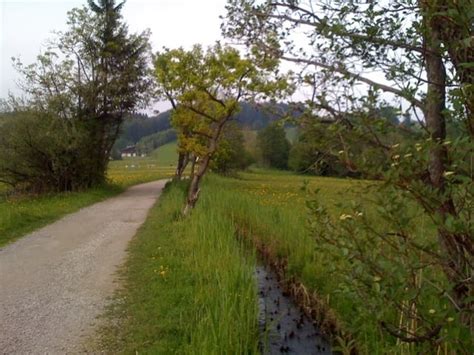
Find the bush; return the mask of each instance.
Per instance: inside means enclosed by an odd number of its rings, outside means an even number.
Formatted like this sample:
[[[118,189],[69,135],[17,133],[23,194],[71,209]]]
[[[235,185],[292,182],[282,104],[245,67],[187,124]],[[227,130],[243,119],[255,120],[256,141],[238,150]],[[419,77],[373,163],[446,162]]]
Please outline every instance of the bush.
[[[331,176],[342,177],[350,175],[348,171],[338,158],[328,153],[325,153],[319,150],[317,145],[308,141],[303,137],[293,145],[289,153],[288,166],[291,170],[299,173],[312,174],[322,176]]]
[[[96,173],[87,167],[91,158],[86,154],[87,138],[86,131],[78,125],[46,114],[30,111],[24,111],[5,115],[0,131],[0,181],[18,189],[36,192],[53,191],[68,191],[75,190],[90,186],[91,177]]]
[[[288,159],[290,148],[290,144],[286,137],[284,128],[276,124],[272,124],[259,132],[257,136],[257,146],[260,151],[262,159],[264,165],[274,168],[281,169],[286,169],[288,166]]]
[[[231,123],[226,126],[221,140],[218,149],[215,154],[211,163],[211,168],[213,171],[223,175],[228,175],[238,170],[244,170],[254,162],[254,159],[244,146],[244,137],[242,132],[238,125],[234,123]]]

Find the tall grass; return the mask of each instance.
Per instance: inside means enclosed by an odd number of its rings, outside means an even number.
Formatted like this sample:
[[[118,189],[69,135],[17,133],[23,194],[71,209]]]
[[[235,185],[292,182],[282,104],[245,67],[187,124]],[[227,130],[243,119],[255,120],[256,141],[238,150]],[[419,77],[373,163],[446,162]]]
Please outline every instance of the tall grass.
[[[125,285],[111,314],[116,320],[103,330],[102,345],[107,351],[129,353],[230,354],[256,353],[258,344],[256,285],[253,276],[255,261],[254,255],[246,255],[234,236],[235,228],[231,219],[225,218],[214,204],[214,200],[203,195],[200,205],[187,220],[182,220],[181,214],[184,198],[184,186],[171,185],[164,193],[159,202],[152,210],[147,221],[131,243],[129,259],[123,271]]]
[[[367,353],[384,353],[385,345],[381,344],[379,331],[375,323],[359,321],[366,315],[363,304],[358,304],[344,294],[338,294],[335,290],[339,289],[342,280],[337,275],[330,273],[331,261],[319,252],[318,247],[308,230],[307,212],[305,207],[306,195],[305,189],[318,187],[328,204],[353,197],[358,187],[367,184],[363,182],[328,178],[307,178],[290,174],[261,171],[253,174],[243,174],[244,179],[233,179],[210,176],[207,180],[202,194],[214,200],[214,207],[219,208],[238,224],[248,229],[250,234],[256,237],[277,258],[285,259],[287,266],[287,278],[297,278],[309,291],[316,292],[322,300],[335,310],[339,316],[342,329],[348,324],[351,331],[357,330],[362,346],[360,350]],[[347,320],[358,321],[351,324]]]
[[[351,278],[351,261],[341,255],[338,259],[327,253],[311,234],[311,223],[315,222],[310,217],[305,202],[315,196],[308,191],[319,189],[318,200],[327,207],[338,223],[341,215],[354,201],[363,205],[368,220],[376,226],[384,223],[376,212],[371,201],[374,197],[369,186],[375,184],[370,182],[328,178],[304,177],[282,172],[256,171],[242,174],[240,179],[234,179],[210,176],[206,181],[202,194],[212,201],[211,206],[222,211],[238,225],[243,226],[257,243],[262,243],[276,257],[285,261],[287,277],[296,279],[334,311],[342,331],[349,331],[355,338],[358,350],[362,353],[376,354],[401,353],[416,353],[420,347],[401,342],[381,330],[379,324],[380,318],[396,324],[402,321],[399,310],[394,307],[383,306],[383,297],[379,294],[368,297],[361,297],[352,285],[356,281]],[[424,288],[422,308],[443,311],[445,301],[436,289]],[[418,238],[424,238],[433,232],[426,217],[415,211],[417,216],[411,223]],[[335,339],[335,345],[347,349],[350,338]],[[433,269],[431,277],[443,281],[443,272]],[[392,273],[403,271],[404,266],[393,262]],[[373,244],[375,258],[383,252],[377,244]],[[447,328],[451,335],[459,333],[455,327]],[[343,238],[364,238],[364,235],[347,235]],[[386,289],[382,292],[398,292],[398,289]],[[386,274],[387,280],[392,280],[392,274]],[[449,343],[448,348],[456,347],[455,343]],[[462,342],[468,343],[464,333]],[[392,287],[389,282],[381,287]],[[400,299],[404,300],[406,294],[402,293]],[[408,210],[412,206],[403,206]]]

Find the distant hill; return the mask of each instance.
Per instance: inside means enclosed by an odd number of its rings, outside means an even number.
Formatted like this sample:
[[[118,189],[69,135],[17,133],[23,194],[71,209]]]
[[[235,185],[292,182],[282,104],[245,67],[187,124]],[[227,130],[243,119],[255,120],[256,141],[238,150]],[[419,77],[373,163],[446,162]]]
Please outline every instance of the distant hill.
[[[156,116],[149,116],[142,114],[135,114],[130,116],[125,122],[122,128],[122,133],[120,138],[126,145],[137,144],[142,138],[171,128],[170,117],[171,119],[171,109]],[[242,128],[253,130],[259,130],[266,127],[272,122],[282,117],[289,110],[289,106],[284,104],[269,105],[269,104],[256,107],[248,103],[242,103],[240,112],[234,117]]]
[[[174,142],[168,143],[154,150],[149,156],[151,159],[155,159],[160,162],[160,166],[175,166],[178,158],[177,145],[176,141]]]
[[[171,109],[156,116],[148,116],[144,114],[133,114],[124,122],[121,135],[117,140],[112,151],[112,157],[117,160],[120,155],[120,151],[126,147],[132,145],[137,145],[144,153],[148,153],[154,149],[173,140],[171,130]],[[266,127],[271,123],[279,119],[289,112],[290,108],[287,104],[267,104],[256,106],[246,103],[242,103],[240,112],[234,118],[239,125],[245,130],[253,131],[257,131]]]
[[[168,110],[156,116],[149,116],[142,114],[135,114],[131,115],[124,123],[122,129],[122,133],[120,138],[127,141],[132,144],[136,144],[141,139],[146,136],[162,131],[166,130],[171,128],[170,117],[172,112]]]

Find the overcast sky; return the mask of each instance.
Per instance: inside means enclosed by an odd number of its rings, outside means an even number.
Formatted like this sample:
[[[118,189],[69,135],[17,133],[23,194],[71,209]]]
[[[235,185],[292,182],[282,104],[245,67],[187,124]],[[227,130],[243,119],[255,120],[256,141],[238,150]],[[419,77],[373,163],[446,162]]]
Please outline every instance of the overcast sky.
[[[165,46],[172,48],[181,46],[189,47],[197,42],[208,46],[220,38],[220,16],[225,14],[224,6],[227,0],[127,0],[123,10],[123,15],[131,32],[141,32],[148,27],[152,32],[151,42],[155,51]],[[52,37],[52,31],[66,30],[66,14],[68,10],[86,4],[87,0],[0,0],[0,98],[5,98],[9,91],[18,93],[15,82],[18,78],[12,67],[11,57],[20,57],[23,63],[28,64],[34,62],[36,56],[47,39]]]

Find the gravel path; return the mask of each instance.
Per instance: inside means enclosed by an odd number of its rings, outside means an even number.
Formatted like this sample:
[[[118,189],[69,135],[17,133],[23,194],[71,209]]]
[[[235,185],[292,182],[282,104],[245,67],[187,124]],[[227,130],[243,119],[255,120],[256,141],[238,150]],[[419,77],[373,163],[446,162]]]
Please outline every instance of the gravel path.
[[[92,334],[97,317],[103,310],[115,288],[114,274],[118,266],[124,261],[127,245],[145,219],[148,211],[153,205],[160,193],[165,181],[158,181],[135,186],[118,196],[83,209],[31,234],[0,250],[0,354],[43,354],[76,353],[81,351],[81,343],[85,337]]]

